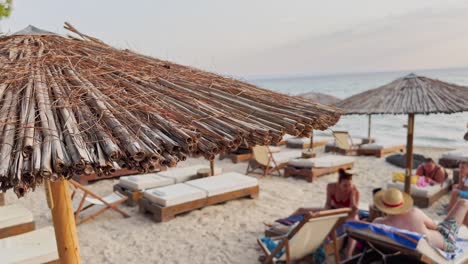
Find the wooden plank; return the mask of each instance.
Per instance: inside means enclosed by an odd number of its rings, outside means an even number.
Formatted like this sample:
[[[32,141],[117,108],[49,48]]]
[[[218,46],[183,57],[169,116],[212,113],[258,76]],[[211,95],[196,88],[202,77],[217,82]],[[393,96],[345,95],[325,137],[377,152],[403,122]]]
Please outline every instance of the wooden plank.
[[[140,198],[143,197],[143,191],[133,191],[120,185],[121,184],[116,184],[113,186],[113,190],[125,195],[128,199],[123,203],[131,207],[133,207],[137,205]]]
[[[298,168],[291,166],[286,166],[285,171],[284,170],[285,177],[296,176],[303,177],[309,182],[313,182],[317,176],[318,177],[337,172],[341,168],[345,169],[350,169],[354,166],[352,161],[351,163],[349,163],[337,166],[329,167],[322,167],[302,168]]]
[[[28,222],[30,223],[26,223],[9,227],[4,228],[0,229],[0,239],[25,233],[32,231],[35,229],[35,223],[33,222]]]
[[[75,175],[74,174],[73,179],[82,185],[86,185],[90,183],[89,182],[107,179],[115,178],[123,176],[139,174],[140,172],[136,170],[121,169],[109,175],[99,175],[95,174],[85,175],[86,174],[79,175]]]
[[[4,206],[6,202],[5,201],[5,194],[4,192],[0,192],[0,206]]]

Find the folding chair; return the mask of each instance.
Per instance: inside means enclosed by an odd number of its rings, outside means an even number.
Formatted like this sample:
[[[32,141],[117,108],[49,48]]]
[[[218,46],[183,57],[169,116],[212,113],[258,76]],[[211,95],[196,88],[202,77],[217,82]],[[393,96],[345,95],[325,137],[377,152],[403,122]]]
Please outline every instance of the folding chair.
[[[282,176],[280,169],[287,164],[279,164],[275,160],[268,146],[253,146],[252,149],[252,157],[249,161],[247,169],[246,174],[253,172],[258,169],[263,170],[263,177],[268,175],[274,171],[278,172],[278,176]]]
[[[335,139],[335,152],[337,152],[346,155],[351,155],[356,154],[357,150],[359,149],[359,145],[354,144],[352,139],[347,131],[333,131],[333,135]]]
[[[82,190],[83,194],[80,200],[78,207],[74,213],[75,217],[76,224],[78,225],[93,219],[98,215],[103,213],[107,210],[111,209],[119,213],[126,218],[131,216],[119,209],[118,206],[126,201],[128,197],[115,191],[112,193],[104,197],[102,197],[94,193],[80,184],[73,180],[69,180],[69,181],[73,187],[72,200],[78,192],[78,190]],[[103,208],[80,220],[79,215],[86,210],[95,206],[102,206]]]

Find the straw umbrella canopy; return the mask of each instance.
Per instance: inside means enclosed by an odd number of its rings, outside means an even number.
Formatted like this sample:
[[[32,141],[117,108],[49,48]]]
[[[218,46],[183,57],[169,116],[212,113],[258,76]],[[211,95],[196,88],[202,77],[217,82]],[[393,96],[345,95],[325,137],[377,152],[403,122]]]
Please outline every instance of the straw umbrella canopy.
[[[407,149],[406,153],[407,159],[406,166],[405,192],[410,193],[410,177],[412,169],[413,140],[414,126],[414,114],[422,114],[426,115],[434,113],[443,113],[448,114],[466,111],[468,110],[468,87],[460,86],[413,74],[409,74],[390,83],[375,89],[369,90],[352,96],[338,103],[337,107],[344,109],[346,114],[370,115],[377,114],[408,114],[408,122]]]
[[[200,155],[212,160],[216,154],[237,148],[243,140],[254,146],[279,142],[284,134],[308,136],[313,129],[325,129],[337,122],[342,112],[335,108],[321,105],[302,99],[262,89],[250,84],[230,78],[142,55],[126,50],[118,50],[93,37],[81,33],[65,22],[65,27],[76,36],[63,37],[31,26],[13,35],[0,37],[0,133],[0,190],[14,189],[19,197],[43,182],[50,183],[49,197],[61,260],[67,263],[79,263],[79,252],[66,178],[76,175],[96,173],[105,175],[121,168],[135,169],[142,172],[151,171],[163,166],[173,166],[190,155]]]

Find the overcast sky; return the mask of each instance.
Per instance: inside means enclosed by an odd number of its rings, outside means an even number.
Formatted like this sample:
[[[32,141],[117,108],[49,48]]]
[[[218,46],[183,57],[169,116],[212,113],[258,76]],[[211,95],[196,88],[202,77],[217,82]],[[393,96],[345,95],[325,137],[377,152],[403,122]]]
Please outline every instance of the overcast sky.
[[[16,32],[30,24],[47,30],[65,34],[62,26],[64,21],[69,21],[82,32],[94,36],[120,48],[129,48],[141,53],[230,75],[249,77],[255,76],[302,75],[425,69],[429,68],[468,67],[468,1],[448,0],[398,0],[386,1],[364,0],[340,1],[306,0],[302,1],[244,0],[227,1],[219,0],[166,1],[74,0],[14,0],[14,9],[10,18],[0,22],[2,31]]]

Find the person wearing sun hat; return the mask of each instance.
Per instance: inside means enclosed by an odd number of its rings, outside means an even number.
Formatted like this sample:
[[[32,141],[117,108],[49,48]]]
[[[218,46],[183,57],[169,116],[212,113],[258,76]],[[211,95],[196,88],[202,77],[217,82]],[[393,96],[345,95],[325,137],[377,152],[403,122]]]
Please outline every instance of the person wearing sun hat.
[[[438,224],[430,218],[418,208],[413,207],[413,200],[411,196],[394,188],[378,191],[374,196],[374,205],[381,211],[388,216],[377,218],[372,222],[387,225],[419,233],[425,235],[430,243],[447,252],[454,252],[456,249],[456,243],[459,227],[464,224],[464,220],[468,210],[468,201],[464,200],[459,200],[447,216],[444,221]]]

